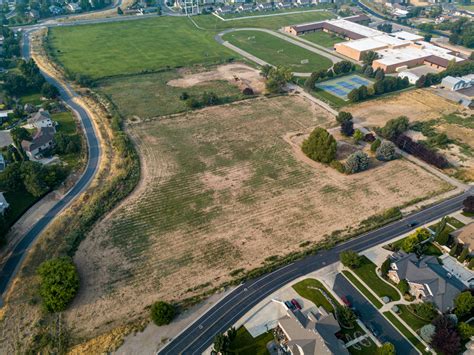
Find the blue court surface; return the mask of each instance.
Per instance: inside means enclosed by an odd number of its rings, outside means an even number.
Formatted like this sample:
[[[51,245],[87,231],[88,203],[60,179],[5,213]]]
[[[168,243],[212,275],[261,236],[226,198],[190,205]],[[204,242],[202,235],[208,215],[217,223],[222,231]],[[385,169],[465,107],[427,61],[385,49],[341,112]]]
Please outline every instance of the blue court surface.
[[[358,88],[363,85],[370,86],[374,82],[369,79],[363,77],[356,74],[351,75],[329,80],[316,84],[316,87],[328,92],[333,95],[345,100],[349,99],[347,97],[348,93],[354,89]]]

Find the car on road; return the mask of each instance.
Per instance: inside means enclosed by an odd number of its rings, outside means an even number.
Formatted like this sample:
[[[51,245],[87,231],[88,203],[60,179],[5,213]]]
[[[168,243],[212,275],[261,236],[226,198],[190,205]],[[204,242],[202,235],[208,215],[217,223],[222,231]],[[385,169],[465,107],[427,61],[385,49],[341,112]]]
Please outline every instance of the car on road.
[[[295,308],[296,306],[296,309],[301,310],[302,308],[300,304],[294,299],[291,300],[292,306],[293,304]]]
[[[419,223],[418,221],[413,221],[409,223],[408,222],[407,226],[412,228],[413,227],[417,226]]]
[[[373,323],[369,323],[367,327],[374,336],[376,337],[378,336],[378,332],[377,332],[375,327]]]
[[[343,301],[344,305],[348,306],[346,307],[351,307],[351,303],[350,302],[347,298],[346,296],[342,296],[341,299]]]

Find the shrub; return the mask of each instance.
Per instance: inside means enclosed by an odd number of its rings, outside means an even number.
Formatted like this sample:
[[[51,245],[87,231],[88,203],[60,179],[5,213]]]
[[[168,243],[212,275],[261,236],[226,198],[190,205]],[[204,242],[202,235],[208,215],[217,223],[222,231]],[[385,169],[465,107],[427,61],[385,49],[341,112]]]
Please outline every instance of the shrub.
[[[356,129],[353,135],[354,142],[357,144],[360,141],[364,138],[364,134],[358,129]]]
[[[423,228],[419,228],[421,229],[418,229],[413,233],[406,237],[404,241],[403,240],[402,248],[406,253],[410,253],[415,251],[416,247],[423,241],[429,238],[430,237],[430,233],[427,229]]]
[[[379,355],[396,355],[396,352],[395,347],[392,343],[388,342],[385,342],[381,347],[377,348],[376,354]]]
[[[461,321],[458,325],[457,329],[459,334],[464,341],[469,340],[473,335],[474,337],[474,327],[466,323],[462,322]]]
[[[393,119],[389,120],[385,125],[380,131],[380,134],[384,137],[391,140],[395,139],[397,137],[404,132],[408,130],[409,126],[409,121],[407,117],[405,116],[400,116],[400,117]]]
[[[468,256],[469,252],[469,248],[466,246],[465,246],[462,251],[458,259],[459,262],[462,263],[465,261],[467,256]]]
[[[252,88],[248,87],[247,87],[243,89],[242,94],[246,96],[253,96],[254,94],[254,92]]]
[[[368,169],[369,165],[369,158],[366,153],[365,153],[361,151],[356,151],[347,158],[345,169],[346,167],[346,172],[351,174],[363,171]]]
[[[186,92],[182,92],[179,98],[184,101],[188,99],[189,98],[189,94]]]
[[[204,92],[202,95],[202,104],[206,105],[204,106],[209,106],[216,105],[219,103],[219,99],[217,95],[213,92]]]
[[[355,251],[349,250],[348,251],[344,251],[340,253],[340,260],[343,265],[350,268],[355,269],[359,267],[361,263],[361,259],[359,255]]]
[[[348,307],[339,305],[336,308],[336,313],[338,321],[343,325],[347,327],[353,327],[356,322],[357,318],[353,311]]]
[[[413,306],[415,312],[419,317],[430,321],[434,319],[438,313],[438,312],[434,304],[430,302],[421,302],[423,303],[418,303]]]
[[[469,314],[474,307],[474,298],[471,293],[470,291],[466,291],[461,293],[454,299],[454,307],[455,305],[454,313],[460,318],[464,316]]]
[[[342,111],[340,112],[339,112],[336,118],[337,122],[341,124],[342,122],[347,121],[351,121],[353,119],[353,115],[349,112]]]
[[[404,279],[400,281],[397,286],[403,296],[404,295],[410,292],[410,287],[407,280]]]
[[[341,129],[340,129],[342,134],[349,137],[350,135],[351,137],[354,133],[353,123],[352,120],[346,120],[341,123]]]
[[[378,160],[385,161],[390,161],[396,159],[397,155],[396,154],[396,148],[394,144],[389,141],[385,141],[380,144],[376,151],[376,157]]]
[[[157,301],[152,305],[151,310],[151,317],[154,323],[158,326],[160,326],[168,324],[172,321],[176,314],[175,307],[172,305],[163,301]]]
[[[315,128],[308,138],[303,142],[302,147],[302,151],[310,158],[316,161],[328,164],[335,159],[336,154],[337,150],[337,144],[335,139],[329,132],[322,128],[318,127],[319,128]]]
[[[66,257],[47,260],[41,264],[37,271],[40,277],[40,287],[39,292],[46,310],[50,312],[59,312],[65,310],[67,306],[74,298],[79,288],[79,277],[75,266],[70,258]]]
[[[336,170],[341,173],[345,173],[345,166],[341,162],[337,160],[333,160],[330,164],[330,167],[334,168]]]
[[[454,242],[454,244],[453,244],[449,253],[449,255],[453,257],[457,254],[457,250],[459,245],[458,242]]]
[[[430,324],[427,324],[420,329],[420,335],[424,341],[425,340],[427,343],[431,343],[433,337],[436,329],[434,325]]]
[[[381,140],[378,138],[371,144],[370,149],[372,152],[376,152],[376,151],[381,144]]]
[[[364,137],[363,141],[370,143],[374,142],[376,139],[374,135],[375,134],[369,133],[367,133]]]

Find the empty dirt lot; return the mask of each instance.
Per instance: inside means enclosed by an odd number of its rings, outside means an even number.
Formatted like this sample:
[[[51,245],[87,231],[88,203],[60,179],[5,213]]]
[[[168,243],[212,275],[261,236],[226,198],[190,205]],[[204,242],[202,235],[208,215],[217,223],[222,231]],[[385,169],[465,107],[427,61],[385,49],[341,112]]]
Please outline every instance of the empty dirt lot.
[[[463,110],[461,105],[449,101],[434,94],[427,89],[416,89],[393,95],[384,98],[372,100],[349,106],[344,108],[344,111],[349,111],[367,127],[382,126],[389,120],[401,116],[407,116],[412,121],[422,121],[439,118],[440,116]]]
[[[302,242],[319,240],[326,234],[352,226],[372,215],[446,188],[445,183],[403,159],[387,163],[360,174],[346,176],[320,164],[310,165],[297,159],[292,147],[283,138],[289,132],[309,132],[316,126],[333,124],[332,118],[319,108],[298,97],[276,97],[255,99],[136,124],[129,127],[129,131],[137,143],[143,166],[143,179],[135,193],[95,228],[80,246],[75,258],[81,277],[82,287],[66,317],[76,336],[90,337],[146,312],[144,308],[159,299],[178,300],[200,293],[229,279],[231,271],[240,268],[250,269],[261,265],[266,258],[299,250]]]

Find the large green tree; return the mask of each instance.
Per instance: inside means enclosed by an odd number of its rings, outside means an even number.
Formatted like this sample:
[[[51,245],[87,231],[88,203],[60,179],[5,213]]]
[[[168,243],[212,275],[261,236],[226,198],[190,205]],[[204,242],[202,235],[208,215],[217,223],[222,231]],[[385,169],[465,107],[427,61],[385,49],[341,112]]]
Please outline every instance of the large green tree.
[[[370,160],[366,153],[362,151],[356,151],[350,155],[346,161],[346,165],[345,166],[346,172],[351,174],[354,173],[360,172],[368,169]]]
[[[474,307],[474,295],[473,297],[470,291],[466,291],[461,293],[454,299],[454,304],[455,308],[454,312],[458,317],[462,317],[469,314]]]
[[[37,271],[40,278],[40,287],[39,292],[45,309],[50,312],[59,312],[65,310],[70,302],[73,300],[79,288],[79,277],[75,266],[70,258],[64,257],[46,261],[41,264]]]
[[[377,355],[395,355],[396,353],[395,347],[392,343],[388,342],[387,342],[377,349]]]
[[[318,127],[319,128],[315,128],[308,138],[303,142],[302,147],[302,151],[310,158],[316,161],[328,164],[335,159],[337,150],[337,143],[333,136],[329,132],[322,128]]]
[[[355,269],[359,267],[361,263],[361,259],[359,255],[355,251],[349,250],[348,251],[344,251],[340,253],[339,257],[341,262],[344,266],[349,267],[353,269]]]
[[[161,301],[156,301],[151,307],[150,311],[151,317],[154,323],[159,326],[165,325],[170,323],[174,319],[176,312],[175,307],[167,302]]]

